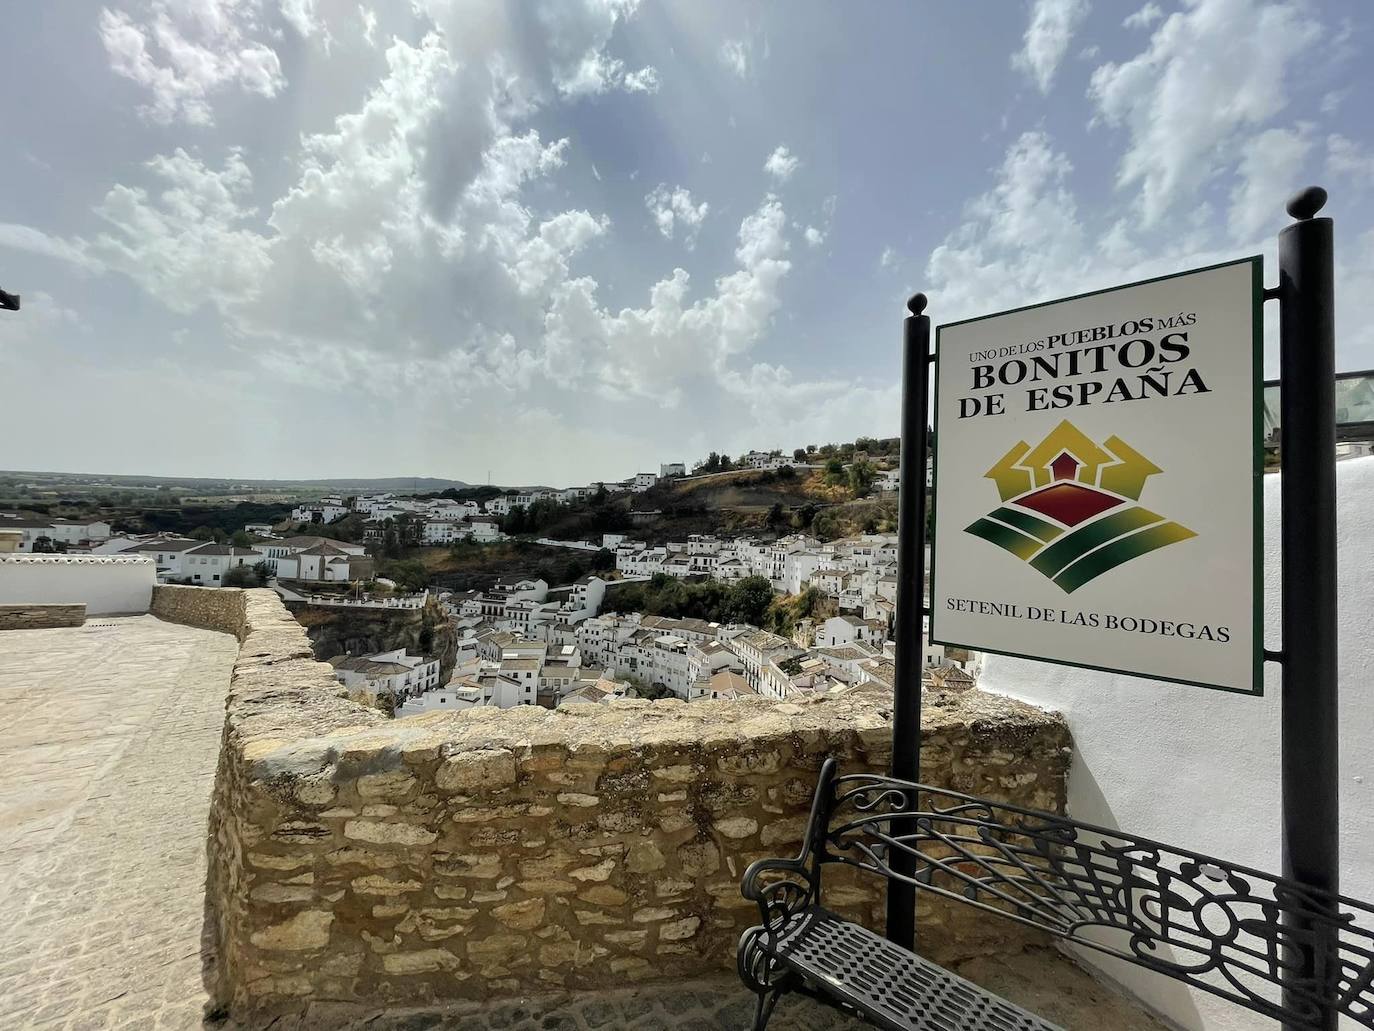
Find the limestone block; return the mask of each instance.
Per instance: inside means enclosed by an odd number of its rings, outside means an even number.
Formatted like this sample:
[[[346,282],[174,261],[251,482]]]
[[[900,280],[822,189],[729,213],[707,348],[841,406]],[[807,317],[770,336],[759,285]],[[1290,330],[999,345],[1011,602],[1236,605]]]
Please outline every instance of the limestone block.
[[[720,868],[720,850],[710,839],[698,839],[682,845],[678,850],[678,858],[679,866],[685,876],[696,878],[711,874]]]
[[[387,973],[399,975],[411,975],[444,970],[452,971],[460,962],[457,956],[445,949],[434,948],[411,952],[395,953],[383,956],[383,965]]]
[[[503,925],[518,930],[531,930],[541,925],[545,919],[546,905],[543,898],[535,898],[528,900],[497,906],[492,909],[492,916]]]
[[[662,924],[659,929],[659,941],[680,941],[693,937],[702,923],[698,916],[689,916],[678,920]]]
[[[378,844],[411,846],[428,844],[437,840],[437,834],[425,828],[404,823],[359,819],[346,821],[343,834],[348,838]]]
[[[758,831],[758,822],[750,817],[738,816],[715,821],[715,828],[722,836],[733,839],[747,838]]]
[[[648,839],[641,839],[630,846],[626,858],[626,869],[633,873],[645,873],[662,869],[665,864],[665,859],[663,853],[653,841]]]
[[[452,793],[483,794],[515,784],[517,774],[514,754],[506,749],[482,749],[458,753],[447,758],[436,773],[436,784],[441,790]]]
[[[608,858],[595,865],[571,870],[568,875],[576,880],[585,882],[589,881],[602,882],[608,880],[616,865],[613,859]]]
[[[557,795],[558,802],[563,805],[584,808],[596,807],[600,800],[598,796],[589,794],[574,792],[562,792]]]
[[[271,950],[301,951],[324,947],[328,944],[330,928],[334,921],[334,913],[323,910],[307,910],[277,924],[267,926],[250,936],[252,943],[260,948]]]
[[[368,875],[354,879],[351,883],[352,888],[355,893],[363,895],[397,896],[421,890],[423,886],[418,880],[393,880],[380,875]]]
[[[627,901],[628,897],[624,891],[608,885],[597,885],[579,892],[577,896],[580,900],[600,906],[613,907],[622,905]]]

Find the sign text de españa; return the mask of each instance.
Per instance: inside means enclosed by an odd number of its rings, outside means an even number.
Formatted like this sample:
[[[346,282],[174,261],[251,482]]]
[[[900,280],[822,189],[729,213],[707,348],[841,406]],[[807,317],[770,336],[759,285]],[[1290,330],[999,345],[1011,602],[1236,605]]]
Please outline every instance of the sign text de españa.
[[[973,393],[959,397],[958,419],[1006,414],[1008,407],[1033,412],[1211,392],[1199,371],[1191,366],[1189,336],[1199,319],[1195,312],[1184,312],[1164,317],[1144,316],[1113,323],[1049,334],[1038,339],[972,352],[969,387]]]

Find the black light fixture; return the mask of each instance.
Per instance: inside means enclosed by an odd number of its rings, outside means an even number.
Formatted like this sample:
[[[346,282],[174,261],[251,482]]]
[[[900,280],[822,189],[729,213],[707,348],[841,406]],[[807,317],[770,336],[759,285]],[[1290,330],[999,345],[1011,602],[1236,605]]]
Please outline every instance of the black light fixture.
[[[0,289],[0,309],[16,311],[20,310],[20,296],[17,294],[11,294]]]

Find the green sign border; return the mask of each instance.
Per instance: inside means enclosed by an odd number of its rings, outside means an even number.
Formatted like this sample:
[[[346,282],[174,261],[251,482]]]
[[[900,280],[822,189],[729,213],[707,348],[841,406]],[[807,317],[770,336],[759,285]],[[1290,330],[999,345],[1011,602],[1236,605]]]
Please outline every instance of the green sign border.
[[[1067,666],[1258,697],[1264,696],[1263,669],[1264,658],[1263,505],[1263,348],[1264,332],[1263,309],[1264,294],[1262,254],[1059,298],[936,326],[935,342],[934,413],[932,420],[936,440],[932,453],[932,489],[930,541],[930,643]],[[1252,686],[1250,690],[1205,682],[1162,676],[1157,674],[1069,661],[1048,656],[1032,655],[936,638],[936,539],[938,532],[938,493],[940,428],[939,387],[940,334],[943,330],[993,318],[1248,263],[1252,266],[1252,499],[1253,575]]]

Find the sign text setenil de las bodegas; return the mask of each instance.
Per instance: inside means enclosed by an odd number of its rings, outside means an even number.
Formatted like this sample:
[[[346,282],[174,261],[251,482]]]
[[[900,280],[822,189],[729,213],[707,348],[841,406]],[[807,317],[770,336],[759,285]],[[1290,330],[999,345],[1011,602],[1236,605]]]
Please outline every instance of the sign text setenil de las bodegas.
[[[931,640],[936,642],[1244,692],[1260,692],[1260,487],[1261,259],[1254,258],[937,327],[935,528],[931,599]]]

